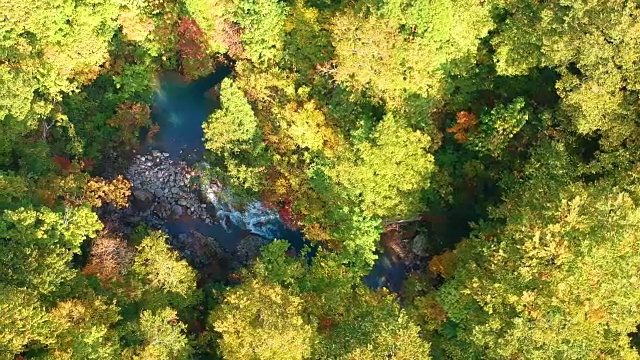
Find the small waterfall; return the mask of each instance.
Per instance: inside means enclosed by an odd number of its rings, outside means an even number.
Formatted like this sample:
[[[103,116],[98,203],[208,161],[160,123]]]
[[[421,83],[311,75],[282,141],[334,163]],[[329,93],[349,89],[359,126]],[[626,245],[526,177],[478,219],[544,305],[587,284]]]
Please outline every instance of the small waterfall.
[[[266,208],[260,201],[253,201],[247,204],[240,209],[236,208],[233,197],[230,191],[214,181],[203,181],[201,191],[205,194],[207,201],[216,207],[216,215],[219,220],[221,225],[227,229],[229,225],[229,221],[240,228],[244,229],[268,239],[273,239],[279,236],[279,229],[280,219],[279,215],[276,211]]]

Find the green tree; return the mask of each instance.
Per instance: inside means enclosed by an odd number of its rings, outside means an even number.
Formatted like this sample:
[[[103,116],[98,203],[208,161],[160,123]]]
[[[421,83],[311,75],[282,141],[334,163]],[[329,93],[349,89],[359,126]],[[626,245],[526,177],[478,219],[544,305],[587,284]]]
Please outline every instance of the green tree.
[[[435,70],[437,64],[434,59],[424,56],[424,51],[419,43],[407,41],[398,29],[400,25],[393,20],[379,16],[369,16],[351,11],[347,11],[334,17],[331,29],[335,51],[335,79],[351,89],[357,91],[370,90],[376,98],[384,99],[392,106],[397,106],[405,96],[414,93],[427,97],[438,96],[442,93],[441,77]]]
[[[118,9],[117,3],[113,1],[86,1],[70,2],[59,0],[40,1],[34,9],[32,2],[7,3],[4,22],[3,53],[15,66],[13,70],[19,73],[21,68],[26,68],[26,78],[33,76],[39,81],[38,88],[53,96],[62,91],[69,91],[78,85],[94,79],[100,70],[99,66],[105,62],[108,57],[108,45],[115,31],[115,19]],[[33,71],[37,68],[41,71]]]
[[[68,208],[63,212],[56,212],[44,207],[38,210],[23,208],[2,213],[0,220],[0,243],[3,249],[0,258],[4,265],[0,271],[0,282],[5,284],[28,289],[41,294],[50,294],[58,290],[60,286],[76,276],[76,271],[71,268],[71,261],[74,254],[79,254],[82,242],[89,237],[95,237],[97,232],[103,227],[95,214],[87,207]]]
[[[447,316],[447,322],[443,325],[441,345],[449,357],[464,359],[507,359],[518,357],[537,359],[638,358],[638,353],[630,348],[628,334],[634,331],[639,319],[633,307],[638,297],[637,274],[640,269],[640,258],[635,250],[638,238],[636,229],[640,221],[640,212],[637,205],[638,187],[632,183],[621,184],[603,180],[587,185],[576,181],[577,168],[560,144],[540,146],[526,170],[527,183],[519,185],[515,183],[502,205],[491,211],[491,221],[481,223],[469,239],[465,240],[456,251],[458,265],[452,277],[438,292],[438,298]]]
[[[377,359],[430,359],[430,347],[419,335],[420,328],[410,320],[406,314],[398,305],[394,296],[373,293],[370,289],[361,288],[352,292],[339,315],[325,313],[323,326],[320,330],[324,335],[315,351],[315,358],[334,359],[372,360]]]
[[[0,210],[10,206],[12,207],[22,202],[29,203],[29,196],[31,185],[28,179],[11,172],[0,172],[0,199],[4,199],[0,203]]]
[[[210,116],[208,120],[203,124],[205,147],[212,152],[215,158],[220,165],[215,174],[229,181],[233,187],[241,191],[258,192],[264,183],[264,173],[261,163],[261,147],[259,142],[261,135],[257,119],[242,90],[231,79],[225,79],[221,86],[221,109]]]
[[[3,316],[0,319],[0,359],[14,359],[14,355],[21,353],[25,349],[27,345],[37,343],[43,345],[52,344],[58,331],[56,326],[51,320],[46,312],[45,308],[39,302],[36,294],[28,290],[5,285],[0,283],[0,312]]]
[[[106,299],[102,299],[98,297],[65,300],[58,303],[55,308],[51,310],[50,315],[51,321],[59,332],[50,352],[53,359],[116,359],[120,353],[118,334],[114,329],[116,322],[120,320],[119,308],[113,304],[108,304]]]
[[[573,128],[583,135],[599,132],[603,135],[601,143],[606,149],[613,149],[637,131],[635,98],[639,87],[636,63],[639,55],[635,50],[640,39],[636,30],[637,19],[640,14],[637,5],[623,1],[609,1],[593,0],[576,2],[554,1],[549,2],[496,0],[497,8],[507,16],[492,41],[496,49],[495,60],[498,72],[507,75],[526,74],[533,67],[551,66],[557,69],[562,76],[557,85],[558,92],[562,99],[561,107],[567,113]],[[527,26],[531,32],[522,32],[523,26]]]
[[[267,0],[236,0],[230,14],[233,21],[239,24],[243,31],[241,37],[242,42],[249,58],[258,65],[263,65],[272,64],[281,60],[283,49],[283,43],[285,32],[285,20],[289,10],[286,4],[282,2],[275,2]]]
[[[415,94],[428,98],[441,99],[445,93],[445,75],[461,71],[457,62],[464,60],[466,68],[473,68],[475,55],[481,38],[485,37],[493,26],[489,6],[470,0],[409,1],[401,0],[383,1],[377,10],[374,2],[361,1],[362,11],[346,11],[334,17],[331,27],[335,49],[336,79],[355,90],[370,89],[376,97],[386,100],[388,105],[397,108],[401,107],[403,98]]]
[[[419,198],[420,190],[427,188],[429,184],[428,176],[434,168],[432,155],[427,152],[431,141],[427,135],[419,131],[414,131],[404,124],[402,120],[389,113],[376,127],[370,141],[355,145],[355,154],[350,154],[340,159],[336,167],[329,171],[334,181],[344,187],[353,198],[357,199],[365,214],[371,217],[379,217],[385,219],[396,218],[410,215],[420,209]]]
[[[193,352],[186,334],[186,326],[178,319],[175,311],[170,308],[164,308],[157,311],[143,310],[136,328],[136,335],[141,338],[142,345],[127,349],[123,354],[123,358],[135,360],[151,360],[155,359],[164,360],[185,360],[190,359]]]
[[[481,115],[479,120],[478,129],[468,134],[468,141],[465,141],[465,146],[482,153],[496,157],[500,157],[514,135],[522,128],[529,118],[529,115],[525,107],[525,102],[523,98],[518,98],[506,105],[500,104],[486,113]]]
[[[302,298],[302,313],[305,318],[316,319],[316,330],[311,359],[429,359],[429,344],[419,337],[419,328],[408,317],[404,310],[398,305],[396,297],[383,291],[377,292],[367,288],[361,282],[361,273],[356,269],[345,265],[339,254],[319,249],[310,265],[304,258],[289,258],[284,254],[290,245],[285,241],[277,240],[263,248],[261,257],[251,270],[251,277],[257,278],[264,282],[277,282]]]
[[[308,5],[309,1],[297,0],[292,6],[288,17],[285,23],[286,36],[284,38],[284,63],[293,67],[303,76],[313,76],[317,67],[322,66],[329,62],[333,53],[333,47],[331,41],[331,34],[328,30],[325,24],[329,15],[314,8]]]
[[[196,303],[200,294],[196,289],[197,274],[184,259],[180,259],[179,254],[166,243],[167,235],[159,231],[153,231],[148,234],[137,248],[137,252],[132,269],[132,275],[135,281],[139,281],[140,298],[147,308],[156,309],[170,305],[177,309],[184,309]]]
[[[219,154],[231,153],[246,149],[255,143],[255,140],[259,133],[257,120],[250,105],[241,89],[231,79],[224,79],[221,85],[221,110],[211,115],[210,119],[203,125],[207,149]]]

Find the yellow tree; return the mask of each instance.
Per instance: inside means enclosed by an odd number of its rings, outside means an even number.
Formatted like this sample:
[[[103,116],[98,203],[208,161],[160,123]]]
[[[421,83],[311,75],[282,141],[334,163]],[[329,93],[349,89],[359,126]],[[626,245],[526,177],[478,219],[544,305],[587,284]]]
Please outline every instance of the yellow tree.
[[[159,231],[153,231],[148,234],[137,248],[138,252],[135,257],[133,266],[130,274],[139,293],[138,295],[145,308],[155,310],[170,305],[177,309],[183,309],[193,305],[197,301],[199,293],[196,289],[197,274],[186,261],[180,258],[179,254],[166,243],[168,236]]]
[[[314,337],[313,327],[302,315],[302,299],[278,285],[253,280],[228,290],[221,305],[213,311],[210,320],[213,329],[221,335],[219,342],[221,351],[225,359],[234,360],[255,359],[271,359],[294,360],[309,358]]]

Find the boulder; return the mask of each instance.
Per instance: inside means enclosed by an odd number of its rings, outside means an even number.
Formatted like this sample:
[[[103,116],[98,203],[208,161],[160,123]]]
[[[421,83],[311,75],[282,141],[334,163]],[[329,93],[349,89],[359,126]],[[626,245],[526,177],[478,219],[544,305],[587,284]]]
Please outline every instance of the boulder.
[[[169,219],[174,221],[178,219],[182,216],[184,211],[182,207],[178,205],[173,205],[171,208],[171,212],[169,216]]]
[[[411,249],[414,254],[418,256],[423,257],[428,255],[429,245],[429,240],[426,234],[422,233],[414,237],[411,243]]]
[[[139,211],[143,212],[149,210],[153,204],[155,200],[155,195],[149,191],[144,189],[136,189],[132,191],[133,199],[132,203],[135,208]]]

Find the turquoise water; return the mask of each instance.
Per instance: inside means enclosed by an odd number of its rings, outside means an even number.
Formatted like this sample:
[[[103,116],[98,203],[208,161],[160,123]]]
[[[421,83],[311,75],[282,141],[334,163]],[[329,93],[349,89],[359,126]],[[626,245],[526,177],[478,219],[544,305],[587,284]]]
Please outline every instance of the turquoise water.
[[[154,136],[150,145],[154,148],[169,153],[174,160],[183,159],[190,157],[201,158],[204,149],[202,124],[214,110],[219,107],[219,103],[211,97],[206,95],[206,90],[214,86],[221,80],[217,77],[209,77],[191,84],[184,81],[177,73],[167,73],[158,79],[158,88],[154,96],[154,102],[152,116],[154,123],[160,125],[160,131]]]

